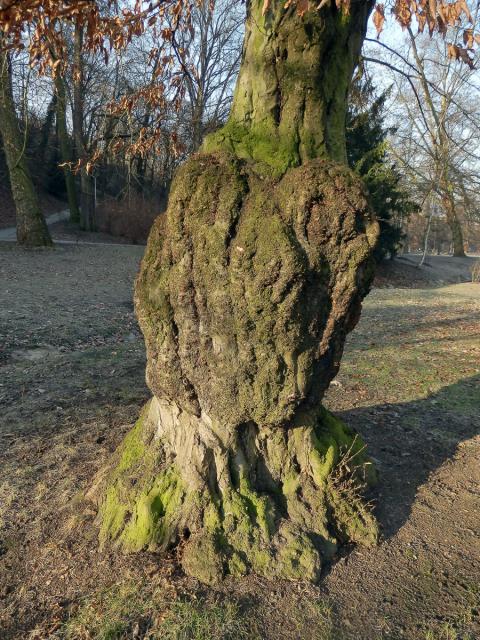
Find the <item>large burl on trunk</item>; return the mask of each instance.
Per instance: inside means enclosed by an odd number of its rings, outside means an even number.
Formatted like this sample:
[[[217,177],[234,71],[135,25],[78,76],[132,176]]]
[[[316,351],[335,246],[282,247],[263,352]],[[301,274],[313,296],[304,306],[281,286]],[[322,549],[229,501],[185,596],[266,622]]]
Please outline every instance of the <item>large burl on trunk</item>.
[[[324,561],[330,559],[340,544],[350,541],[372,545],[377,537],[377,525],[362,499],[362,488],[374,475],[359,437],[321,406],[321,398],[338,369],[346,335],[355,326],[373,274],[372,253],[379,232],[359,179],[337,160],[338,142],[330,149],[326,136],[309,158],[300,134],[293,154],[280,168],[274,151],[259,158],[249,156],[242,142],[240,153],[231,139],[232,130],[246,132],[254,119],[251,97],[242,111],[237,102],[245,103],[245,69],[243,65],[232,112],[236,125],[244,113],[240,129],[229,124],[205,143],[204,151],[185,162],[174,178],[167,213],[158,218],[152,230],[136,284],[136,309],[147,347],[147,381],[153,395],[132,432],[120,446],[104,484],[100,512],[102,543],[113,541],[127,551],[168,548],[182,540],[182,563],[187,572],[210,584],[227,573],[244,574],[252,570],[264,575],[316,581]],[[300,17],[295,12],[275,9],[295,23],[305,38],[325,38],[324,23],[341,31],[348,46],[348,29],[358,49],[368,12],[354,7],[346,16],[333,3],[327,9]],[[314,57],[323,77],[335,63],[350,77],[356,56],[346,46],[348,60],[334,60],[325,45]],[[252,39],[248,34],[262,17],[259,7],[251,5],[244,56],[252,67]],[[273,105],[279,141],[285,138],[279,126],[283,112],[298,123],[298,93],[290,110]],[[317,97],[324,116],[328,110],[325,86]],[[272,73],[261,65],[265,48],[259,47],[257,72]],[[311,103],[304,124],[311,122]],[[283,55],[281,69],[288,72]]]

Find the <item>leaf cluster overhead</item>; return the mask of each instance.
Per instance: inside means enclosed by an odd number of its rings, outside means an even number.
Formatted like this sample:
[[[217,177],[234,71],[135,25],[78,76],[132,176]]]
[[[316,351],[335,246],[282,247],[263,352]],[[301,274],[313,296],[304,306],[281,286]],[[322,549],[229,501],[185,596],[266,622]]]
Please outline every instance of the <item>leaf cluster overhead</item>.
[[[85,53],[102,56],[107,65],[111,55],[120,54],[136,39],[148,34],[151,45],[150,64],[152,68],[152,81],[139,90],[120,97],[106,108],[109,114],[119,119],[129,118],[136,105],[145,105],[158,111],[157,125],[167,112],[178,111],[182,106],[185,93],[184,82],[186,75],[195,71],[178,62],[185,58],[181,50],[179,32],[193,31],[191,16],[193,7],[202,2],[213,4],[213,0],[0,0],[0,25],[2,45],[12,50],[27,50],[32,68],[36,67],[40,73],[54,76],[79,73],[69,58],[69,34],[75,29],[82,29],[82,45]],[[480,35],[474,32],[473,19],[466,0],[391,0],[386,4],[377,4],[373,12],[373,21],[379,36],[383,29],[387,8],[404,29],[417,24],[419,31],[427,29],[430,34],[437,33],[445,37],[449,27],[465,24],[463,35],[463,46],[452,42],[448,47],[449,56],[472,66],[472,49],[480,43]],[[284,11],[296,11],[302,16],[308,11],[340,11],[348,15],[354,2],[367,2],[373,7],[373,0],[285,0]],[[161,139],[161,126],[140,131],[135,141],[118,137],[112,144],[114,152],[128,153],[132,156],[143,156]],[[274,9],[272,0],[264,0],[262,11],[266,14]]]
[[[475,46],[480,44],[480,34],[473,32],[474,19],[466,0],[394,0],[390,4],[391,12],[403,29],[409,29],[416,23],[420,34],[427,30],[431,37],[435,32],[446,38],[449,28],[461,26],[466,21],[470,24],[463,30],[463,47],[455,43],[448,43],[448,57],[464,62],[473,68],[473,53]],[[378,38],[383,30],[385,21],[385,5],[379,2],[374,9],[373,20]],[[345,1],[349,4],[349,0]]]

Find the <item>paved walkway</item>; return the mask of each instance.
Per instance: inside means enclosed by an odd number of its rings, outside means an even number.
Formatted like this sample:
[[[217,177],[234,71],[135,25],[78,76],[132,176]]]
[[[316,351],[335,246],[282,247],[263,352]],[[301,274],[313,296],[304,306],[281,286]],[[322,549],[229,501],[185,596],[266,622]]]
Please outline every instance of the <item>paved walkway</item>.
[[[75,245],[82,244],[80,245],[121,246],[140,246],[138,245],[121,242],[103,242],[102,239],[97,240],[93,239],[90,240],[78,238],[73,239],[63,238],[55,238],[55,232],[52,239],[55,245]],[[49,215],[46,218],[47,225],[50,226],[56,223],[69,219],[69,209]],[[11,227],[9,228],[0,229],[0,242],[16,242],[16,227]]]
[[[47,226],[60,221],[67,220],[69,217],[69,210],[64,210],[59,212],[52,214],[46,217]],[[16,242],[16,227],[7,227],[9,228],[0,229],[0,241],[10,241]]]

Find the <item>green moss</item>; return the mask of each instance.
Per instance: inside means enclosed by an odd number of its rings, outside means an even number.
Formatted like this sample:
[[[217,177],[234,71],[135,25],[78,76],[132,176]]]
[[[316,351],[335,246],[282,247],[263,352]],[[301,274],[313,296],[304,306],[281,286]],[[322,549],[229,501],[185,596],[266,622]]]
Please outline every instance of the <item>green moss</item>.
[[[249,561],[254,572],[256,572],[267,577],[272,576],[275,572],[274,565],[275,567],[275,561],[274,557],[269,549],[265,548],[253,547],[249,556]]]
[[[276,571],[278,575],[284,578],[296,580],[305,580],[313,582],[317,582],[320,576],[321,568],[321,561],[320,554],[306,534],[305,532],[291,527],[286,527],[281,531],[286,541],[280,548],[278,556],[276,560],[278,564]]]
[[[177,471],[173,466],[158,474],[150,489],[129,490],[126,482],[119,474],[118,468],[114,470],[114,478],[110,483],[107,489],[105,498],[100,511],[101,520],[100,539],[101,543],[105,543],[109,539],[115,541],[126,551],[137,551],[148,547],[152,548],[165,547],[175,534],[175,526],[179,515],[182,511],[182,505],[186,494]]]
[[[326,448],[321,446],[321,445],[317,438],[313,434],[313,437],[315,448],[312,449],[310,455],[310,461],[315,481],[318,487],[323,487],[338,458],[338,448],[336,444],[332,439],[331,443]]]
[[[333,508],[334,520],[336,528],[339,533],[342,542],[349,541],[362,544],[368,546],[372,546],[377,543],[379,534],[378,525],[372,513],[365,505],[358,495],[336,489],[337,488],[330,488],[329,493],[329,501]]]
[[[301,485],[300,482],[299,473],[291,472],[284,478],[282,488],[282,493],[286,496],[292,496],[297,493]]]
[[[128,514],[128,507],[120,502],[116,487],[113,485],[108,488],[101,510],[101,519],[100,540],[102,545],[108,539],[115,540],[121,532],[123,528],[125,520]]]
[[[246,500],[247,506],[251,520],[258,526],[263,533],[266,540],[268,540],[273,530],[274,522],[271,499],[265,496],[261,496],[251,489],[250,483],[246,477],[241,477],[239,491],[240,495]]]
[[[221,150],[229,151],[239,158],[252,160],[257,163],[256,172],[260,175],[279,177],[285,173],[289,167],[299,166],[300,160],[297,135],[290,137],[280,136],[275,126],[257,123],[251,127],[247,127],[229,120],[225,126],[218,131],[206,137],[202,146],[203,151],[209,153]]]
[[[122,546],[127,550],[136,551],[148,547],[154,548],[167,546],[175,532],[175,526],[182,511],[182,507],[185,496],[185,490],[177,470],[172,466],[157,476],[151,489],[142,493],[135,500],[131,517],[125,527],[121,537]]]
[[[230,575],[239,576],[245,576],[248,572],[248,567],[246,563],[242,558],[237,552],[233,552],[228,562],[228,567]]]
[[[208,531],[213,533],[221,528],[221,519],[219,511],[216,504],[212,502],[206,505],[206,507],[204,511],[203,520],[204,525]]]
[[[186,572],[195,577],[206,584],[212,585],[217,583],[223,577],[224,573],[223,561],[224,557],[216,535],[201,533],[191,540],[185,549],[182,560],[182,564]]]
[[[119,474],[131,468],[142,459],[145,453],[145,445],[142,438],[143,438],[144,418],[148,411],[148,403],[147,403],[134,427],[127,435],[124,439],[120,448],[120,460],[115,472]]]
[[[217,583],[226,572],[236,575],[244,575],[251,571],[267,576],[275,575],[288,579],[316,581],[320,574],[322,558],[331,558],[337,547],[337,542],[328,531],[331,526],[338,532],[340,540],[374,544],[378,534],[374,519],[363,503],[353,481],[351,495],[345,488],[348,484],[334,485],[335,469],[342,455],[351,456],[355,447],[365,457],[354,433],[337,418],[323,410],[302,416],[301,424],[283,433],[274,429],[268,443],[267,466],[274,457],[274,475],[279,474],[277,489],[262,493],[252,484],[245,461],[232,468],[233,484],[214,496],[206,489],[199,492],[188,490],[175,466],[157,468],[155,443],[145,444],[149,429],[147,420],[140,419],[119,450],[119,463],[112,473],[102,510],[101,541],[112,539],[126,551],[164,548],[178,537],[185,523],[194,525],[182,562],[186,572],[209,584]],[[192,513],[199,514],[197,519],[189,519]]]

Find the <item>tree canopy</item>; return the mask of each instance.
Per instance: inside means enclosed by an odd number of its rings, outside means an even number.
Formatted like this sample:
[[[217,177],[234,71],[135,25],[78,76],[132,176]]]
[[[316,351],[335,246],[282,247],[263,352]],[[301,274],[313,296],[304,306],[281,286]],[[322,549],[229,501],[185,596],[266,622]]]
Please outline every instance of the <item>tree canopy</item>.
[[[131,112],[139,101],[158,114],[148,127],[140,128],[135,139],[118,137],[112,140],[112,150],[137,156],[148,152],[162,137],[162,120],[168,112],[181,110],[188,78],[196,74],[195,66],[189,59],[183,34],[195,32],[191,12],[198,3],[193,0],[74,0],[1,0],[0,5],[0,25],[8,48],[28,51],[31,65],[37,67],[41,73],[56,75],[65,72],[68,65],[73,65],[72,74],[80,73],[68,52],[72,29],[82,30],[82,46],[84,50],[102,56],[107,64],[110,56],[120,53],[137,38],[150,33],[149,61],[152,68],[152,81],[146,85],[118,96],[107,105],[107,111],[113,118]],[[390,14],[403,28],[417,27],[420,32],[436,33],[448,38],[449,27],[463,25],[463,43],[453,42],[449,44],[448,55],[472,66],[472,51],[480,42],[480,35],[473,30],[473,18],[466,0],[393,0],[375,5],[371,0],[322,0],[318,3],[312,3],[307,0],[286,0],[284,7],[285,12],[295,11],[302,16],[308,11],[321,11],[328,7],[348,15],[355,4],[365,2],[373,12],[373,21],[379,37],[383,29],[386,17]],[[270,0],[264,0],[262,12],[265,16],[274,8]]]

